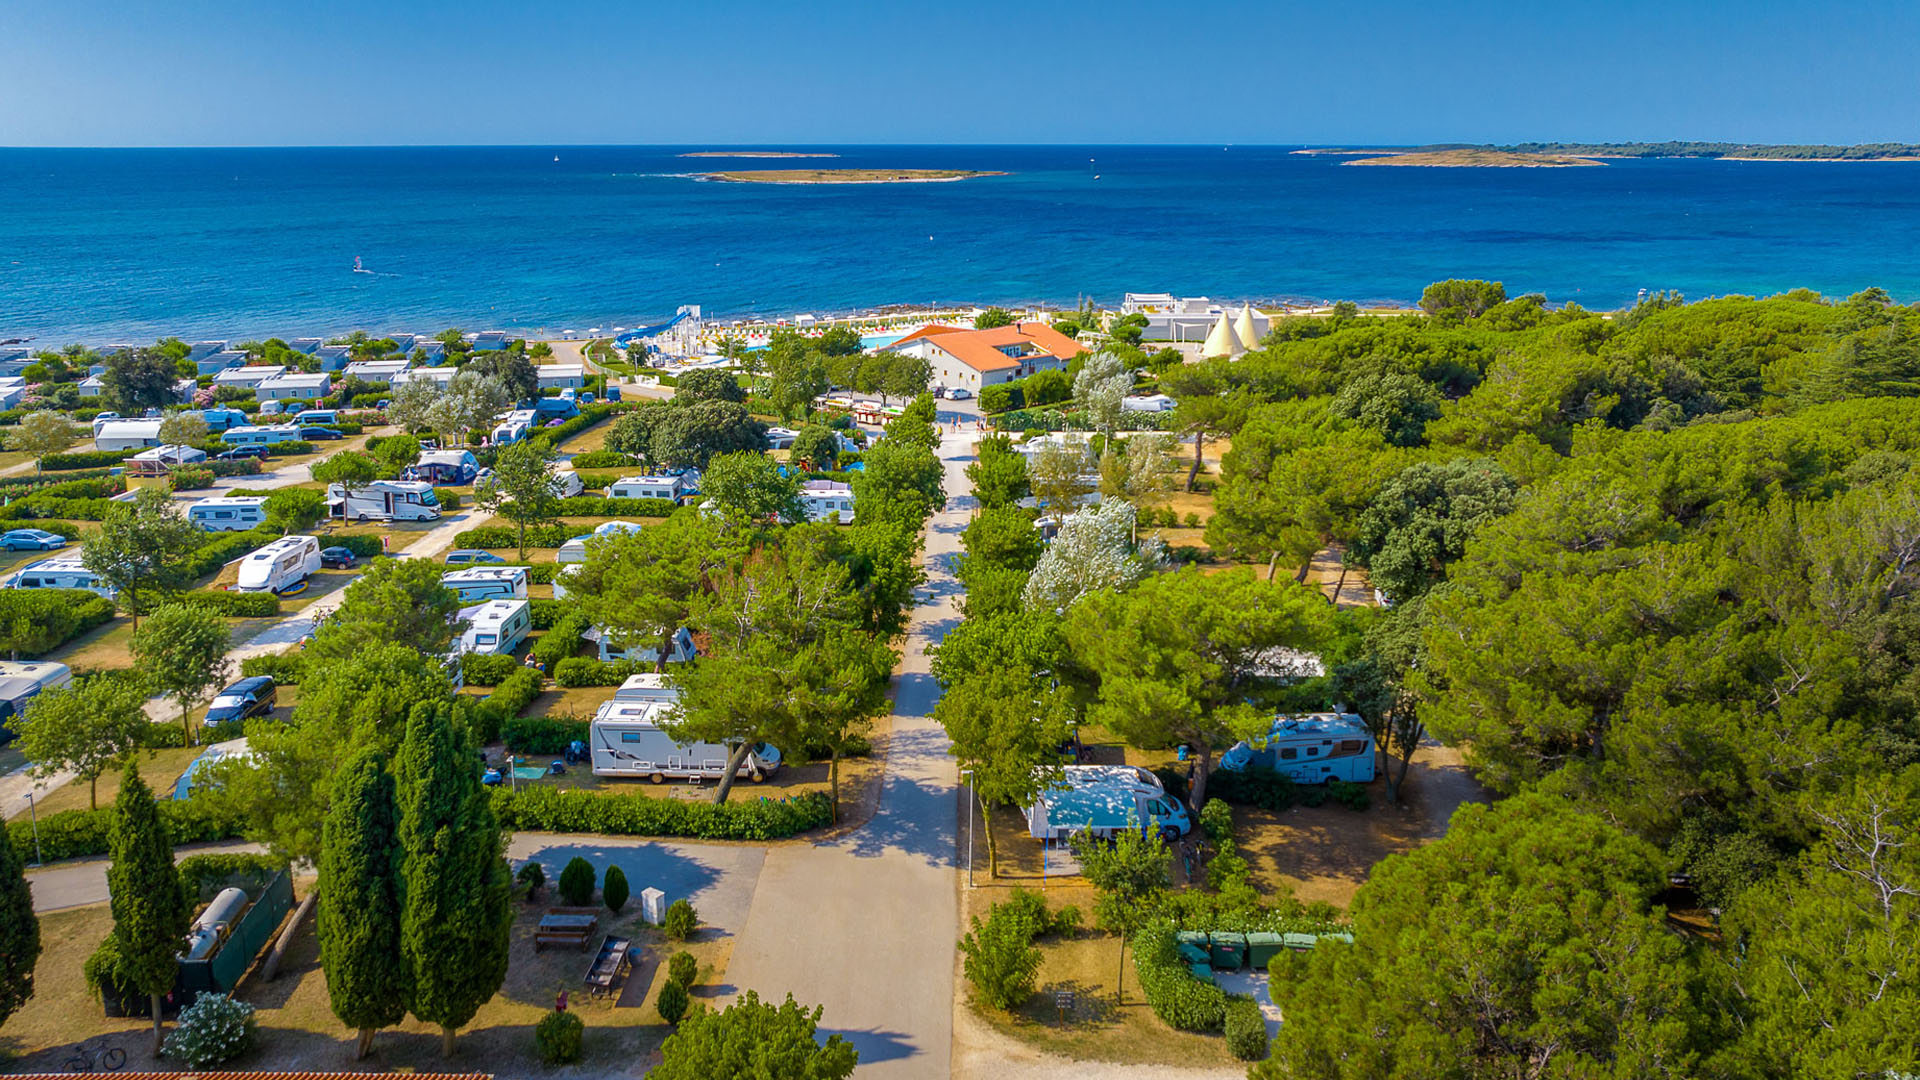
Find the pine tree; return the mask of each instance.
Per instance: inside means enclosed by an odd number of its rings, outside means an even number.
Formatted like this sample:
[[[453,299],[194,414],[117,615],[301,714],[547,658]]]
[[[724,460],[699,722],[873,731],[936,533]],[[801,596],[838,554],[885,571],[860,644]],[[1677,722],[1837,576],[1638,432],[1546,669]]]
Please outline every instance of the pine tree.
[[[33,994],[34,967],[41,950],[40,934],[19,854],[8,836],[0,834],[0,1024],[21,1008]]]
[[[404,855],[401,953],[412,974],[412,1013],[422,1021],[442,1026],[444,1055],[452,1056],[455,1034],[502,985],[507,966],[511,919],[509,870],[503,856],[503,840],[476,768],[471,740],[446,704],[422,703],[411,714],[396,768],[401,806],[400,843]]]
[[[333,1012],[345,1025],[358,1029],[357,1059],[367,1057],[376,1030],[399,1022],[406,1014],[409,984],[407,967],[394,961],[401,951],[401,853],[399,843],[399,814],[393,778],[386,770],[384,756],[370,748],[349,761],[334,782],[334,800],[328,812],[321,852],[319,930],[322,962]]]
[[[136,769],[128,768],[116,800],[110,831],[108,880],[114,924],[112,934],[128,984],[151,997],[155,1056],[161,1051],[162,997],[173,989],[177,974],[177,957],[184,947],[191,916],[175,867],[171,845],[152,793]]]

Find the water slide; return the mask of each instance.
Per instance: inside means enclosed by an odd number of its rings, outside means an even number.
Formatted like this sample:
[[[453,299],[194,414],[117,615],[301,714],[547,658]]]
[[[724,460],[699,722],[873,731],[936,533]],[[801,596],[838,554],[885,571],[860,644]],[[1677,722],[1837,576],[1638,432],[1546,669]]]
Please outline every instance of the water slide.
[[[635,328],[613,338],[613,344],[618,347],[623,347],[632,341],[655,336],[674,327],[693,314],[684,309],[667,322]]]

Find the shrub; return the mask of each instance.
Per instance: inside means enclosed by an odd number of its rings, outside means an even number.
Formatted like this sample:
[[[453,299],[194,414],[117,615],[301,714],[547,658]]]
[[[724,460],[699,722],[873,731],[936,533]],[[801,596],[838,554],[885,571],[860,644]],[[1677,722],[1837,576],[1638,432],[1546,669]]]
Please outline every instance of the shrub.
[[[1204,523],[1200,516],[1197,512],[1190,512],[1185,515],[1185,527],[1197,529],[1203,527]]]
[[[584,1022],[577,1012],[549,1012],[535,1026],[536,1045],[542,1061],[550,1066],[574,1063],[580,1059],[584,1028]]]
[[[468,721],[480,742],[487,743],[497,740],[505,722],[517,716],[541,692],[542,682],[539,672],[525,667],[521,667],[496,686],[494,691],[468,709]]]
[[[104,1004],[143,1002],[144,998],[133,985],[121,962],[121,958],[114,938],[109,934],[83,964],[83,978],[90,992]]]
[[[1271,811],[1284,810],[1302,801],[1301,789],[1283,774],[1263,766],[1254,766],[1236,771],[1222,769],[1210,774],[1208,791],[1209,795],[1228,802],[1252,806]]]
[[[516,530],[505,526],[483,526],[458,532],[453,540],[454,547],[493,550],[511,549],[517,547]],[[526,531],[526,543],[531,547],[557,547],[581,532],[577,527],[562,524],[545,526],[529,526]]]
[[[296,686],[301,681],[304,665],[299,653],[285,654],[269,654],[242,659],[240,667],[242,677],[270,676],[279,684]]]
[[[812,793],[785,799],[759,798],[722,804],[575,789],[567,790],[543,786],[514,789],[494,788],[491,800],[502,827],[515,830],[707,839],[764,841],[789,837],[828,824],[832,811],[825,793]]]
[[[629,885],[623,870],[617,866],[610,866],[603,877],[602,888],[603,901],[610,910],[617,915],[622,911],[630,895]]]
[[[1050,931],[1053,935],[1060,937],[1072,937],[1077,935],[1083,926],[1083,915],[1079,908],[1073,905],[1066,905],[1053,915]]]
[[[560,515],[575,517],[667,517],[678,508],[678,504],[669,499],[651,498],[614,498],[599,496],[578,495],[558,500],[555,512]]]
[[[536,755],[562,754],[570,743],[587,739],[591,722],[566,717],[530,716],[509,718],[501,725],[500,734],[507,747],[516,753]]]
[[[1224,993],[1217,985],[1195,979],[1177,951],[1174,924],[1161,919],[1141,930],[1134,938],[1134,955],[1137,975],[1150,1005],[1162,1021],[1179,1030],[1208,1032],[1221,1030],[1227,1001]]]
[[[36,657],[59,647],[75,637],[111,620],[114,613],[114,602],[84,590],[52,589],[0,589],[0,627],[6,631],[11,649],[26,657]]]
[[[250,1047],[257,1024],[253,1007],[223,994],[204,993],[180,1013],[175,1027],[165,1040],[163,1053],[196,1069],[223,1063],[243,1053]]]
[[[189,896],[210,901],[221,890],[231,885],[254,888],[264,887],[276,875],[290,866],[287,860],[268,853],[210,852],[190,856],[180,861],[177,870],[183,888]]]
[[[685,1015],[690,1005],[690,996],[687,988],[676,982],[670,981],[663,985],[657,996],[656,1009],[663,1020],[672,1025],[677,1025]]]
[[[317,452],[318,448],[313,442],[296,440],[266,445],[265,448],[269,457],[292,456],[298,456],[310,454]]]
[[[173,469],[169,475],[173,491],[199,490],[211,487],[216,476],[211,469],[202,467],[184,467]]]
[[[686,899],[678,899],[667,907],[661,927],[667,938],[676,941],[687,941],[698,929],[698,917],[694,908]]]
[[[1018,900],[993,905],[985,924],[977,916],[972,919],[972,929],[959,941],[959,949],[965,956],[964,973],[981,1000],[997,1009],[1009,1011],[1024,1003],[1032,994],[1042,957],[1040,951],[1031,944],[1036,928],[1030,907],[1037,903],[1044,925],[1045,903],[1029,892],[1032,904]]]
[[[1334,800],[1354,811],[1366,811],[1370,805],[1370,798],[1364,786],[1357,783],[1337,779],[1329,781],[1326,791]]]
[[[491,654],[463,653],[461,659],[461,670],[466,683],[477,686],[495,687],[520,670],[522,665],[512,656],[507,654]]]
[[[1257,1061],[1266,1058],[1270,1049],[1264,1017],[1257,1003],[1250,997],[1236,996],[1227,1000],[1224,1016],[1224,1034],[1229,1051],[1242,1061]]]
[[[607,469],[616,469],[634,467],[638,460],[632,455],[614,451],[602,450],[577,453],[571,458],[571,466],[576,470]]]
[[[207,610],[219,615],[239,618],[270,617],[280,614],[280,598],[272,593],[209,589],[189,591],[162,598],[157,597],[141,604],[143,614],[170,603],[175,603]]]
[[[567,687],[591,687],[620,686],[630,675],[650,669],[651,665],[633,661],[604,662],[592,657],[567,657],[553,666],[553,677],[559,685]]]
[[[585,633],[591,624],[583,613],[574,610],[562,618],[530,648],[530,655],[558,679],[557,664],[573,655]]]
[[[1217,845],[1224,841],[1231,841],[1233,825],[1230,806],[1220,799],[1209,797],[1200,813],[1200,824],[1210,839]]]
[[[527,901],[532,902],[540,889],[546,884],[546,878],[543,866],[536,860],[530,860],[516,873],[516,880],[527,888]]]
[[[1023,887],[1016,886],[1005,901],[992,906],[992,912],[1024,922],[1028,929],[1028,936],[1033,937],[1047,932],[1050,927],[1050,918],[1045,899],[1040,895]]]
[[[668,965],[669,981],[684,987],[691,987],[697,976],[699,963],[691,953],[684,951],[678,951],[671,958]]]
[[[140,451],[135,450],[113,451],[101,451],[95,450],[46,455],[41,461],[41,468],[46,471],[63,471],[100,468],[119,464]]]
[[[571,906],[587,906],[592,900],[596,879],[592,865],[584,857],[575,856],[564,867],[559,877],[557,888],[561,897]]]
[[[205,469],[215,477],[225,477],[258,475],[262,471],[259,460],[249,458],[234,460],[215,460],[211,459],[195,467]]]
[[[439,487],[433,489],[438,504],[443,512],[449,512],[458,511],[462,505],[462,497],[460,493],[452,489]]]
[[[564,600],[541,598],[532,598],[529,602],[532,629],[542,631],[550,629],[572,609],[573,605]],[[529,568],[529,577],[531,582],[533,568]]]

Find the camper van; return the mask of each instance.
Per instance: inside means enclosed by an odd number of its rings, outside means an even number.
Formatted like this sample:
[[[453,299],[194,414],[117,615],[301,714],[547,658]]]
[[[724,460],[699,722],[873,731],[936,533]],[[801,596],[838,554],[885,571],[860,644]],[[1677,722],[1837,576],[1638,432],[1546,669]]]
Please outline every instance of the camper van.
[[[696,477],[684,475],[637,476],[623,477],[608,487],[606,493],[609,498],[660,498],[677,502],[685,496],[697,493]]]
[[[453,590],[461,603],[470,604],[497,599],[525,599],[528,594],[528,568],[523,566],[474,566],[442,573],[442,584]]]
[[[679,693],[662,674],[649,672],[631,675],[616,689],[612,700],[630,702],[657,702],[670,704],[679,700]]]
[[[560,564],[579,563],[584,562],[587,556],[586,547],[587,541],[595,537],[618,533],[638,533],[643,527],[638,523],[617,519],[598,524],[591,534],[571,538],[561,545],[556,552],[555,561]]]
[[[601,704],[590,726],[592,772],[598,776],[645,778],[657,784],[669,779],[718,780],[723,776],[731,751],[722,743],[679,744],[658,725],[678,706],[668,702],[614,699]],[[763,742],[748,752],[735,776],[759,783],[778,769],[782,758],[779,751]]]
[[[576,471],[569,469],[563,469],[553,472],[550,481],[550,486],[556,498],[568,498],[582,494],[585,490],[583,481]]]
[[[854,496],[850,485],[836,481],[822,480],[808,480],[801,485],[799,500],[810,521],[815,522],[829,520],[844,524],[851,524],[854,519]]]
[[[1221,756],[1220,767],[1231,772],[1265,765],[1296,783],[1321,784],[1335,779],[1364,784],[1374,779],[1376,769],[1373,736],[1360,716],[1337,713],[1320,713],[1276,718],[1265,738],[1252,743],[1241,741]]]
[[[221,436],[222,442],[229,446],[258,445],[268,445],[301,440],[301,431],[298,425],[273,425],[269,426],[241,426],[228,429]]]
[[[257,549],[240,560],[236,591],[281,593],[302,583],[321,566],[320,545],[317,537],[309,535],[292,535],[277,539]]]
[[[1145,769],[1132,766],[1073,766],[1065,766],[1062,781],[1042,792],[1039,798],[1024,810],[1032,838],[1043,841],[1064,840],[1082,831],[1104,839],[1127,829],[1153,830],[1169,841],[1180,838],[1193,828],[1186,805],[1166,792],[1159,778]]]
[[[658,636],[650,635],[624,649],[610,643],[607,633],[601,627],[591,627],[582,636],[597,645],[599,658],[604,664],[624,660],[638,663],[655,664],[659,662]],[[668,663],[688,663],[700,655],[689,630],[682,626],[672,634],[672,648],[666,659]]]
[[[327,494],[329,513],[333,517],[362,522],[373,520],[408,521],[428,521],[440,518],[440,509],[431,484],[421,481],[379,480],[367,484],[354,486],[350,494],[339,484],[328,485]]]
[[[331,425],[338,422],[338,411],[327,409],[308,409],[295,414],[292,419],[296,425]]]
[[[0,661],[0,746],[12,740],[15,733],[8,723],[22,712],[33,697],[46,690],[69,686],[72,682],[71,670],[66,664],[48,661],[26,662],[12,662]]]
[[[82,589],[110,599],[116,597],[116,590],[99,581],[78,555],[68,555],[47,559],[31,564],[0,579],[0,587],[15,588]]]
[[[533,410],[514,410],[502,416],[491,434],[492,442],[499,447],[518,442],[527,437],[539,422],[538,414]]]
[[[248,531],[265,523],[264,504],[267,498],[259,496],[228,496],[201,499],[188,506],[187,518],[193,524],[206,532],[231,531]]]
[[[522,599],[494,599],[475,607],[461,609],[460,616],[468,625],[460,641],[460,651],[464,653],[493,654],[509,654],[515,650],[531,630],[531,609],[529,601]]]

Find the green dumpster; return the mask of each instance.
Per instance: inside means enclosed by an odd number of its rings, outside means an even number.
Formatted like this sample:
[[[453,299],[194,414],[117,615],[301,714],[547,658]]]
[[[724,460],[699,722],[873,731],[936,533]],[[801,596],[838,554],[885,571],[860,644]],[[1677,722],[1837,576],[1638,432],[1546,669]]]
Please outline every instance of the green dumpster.
[[[1200,961],[1189,964],[1190,973],[1197,979],[1209,983],[1213,981],[1212,971],[1208,962]]]
[[[1333,941],[1339,941],[1349,945],[1353,944],[1353,934],[1346,932],[1321,933],[1320,938]]]
[[[1284,948],[1283,934],[1268,932],[1254,932],[1246,935],[1248,944],[1250,966],[1256,969],[1265,969],[1273,957]]]
[[[1247,952],[1246,934],[1234,932],[1215,932],[1210,935],[1211,964],[1215,970],[1236,971],[1245,965]]]
[[[1297,951],[1310,951],[1316,946],[1318,938],[1311,934],[1290,932],[1282,935],[1284,948]]]
[[[1207,933],[1194,931],[1181,931],[1176,933],[1176,946],[1183,962],[1205,964],[1210,961],[1209,941]]]

